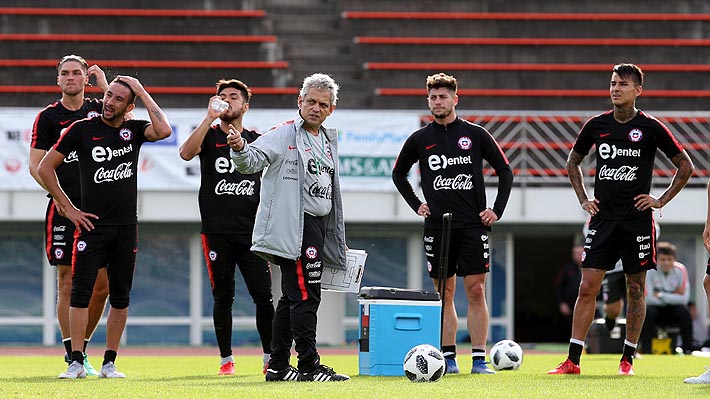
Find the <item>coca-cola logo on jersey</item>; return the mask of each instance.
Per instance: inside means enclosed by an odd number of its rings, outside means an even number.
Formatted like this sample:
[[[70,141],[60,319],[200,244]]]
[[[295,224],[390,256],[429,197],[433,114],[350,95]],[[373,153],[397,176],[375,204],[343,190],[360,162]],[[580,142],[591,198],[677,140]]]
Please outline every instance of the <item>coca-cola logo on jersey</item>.
[[[615,168],[607,167],[607,165],[603,165],[599,170],[599,180],[626,181],[632,181],[636,180],[636,171],[640,168],[637,166],[628,166],[626,165]]]
[[[113,169],[108,169],[101,167],[95,172],[94,177],[94,183],[100,183],[116,181],[130,178],[133,176],[133,172],[131,168],[133,162],[127,162],[120,164]]]
[[[250,196],[254,195],[255,189],[255,182],[248,180],[244,180],[240,182],[229,182],[225,179],[222,179],[216,184],[215,189],[215,195],[233,195]]]
[[[428,165],[431,170],[434,171],[441,169],[446,169],[448,166],[453,165],[472,164],[471,156],[448,157],[444,155],[431,155],[428,159]]]
[[[472,175],[468,174],[460,174],[454,177],[444,177],[440,175],[435,178],[433,184],[433,190],[472,190],[473,186]]]
[[[315,198],[330,199],[332,198],[332,184],[328,184],[327,186],[321,186],[317,181],[309,187],[308,192],[310,196]]]

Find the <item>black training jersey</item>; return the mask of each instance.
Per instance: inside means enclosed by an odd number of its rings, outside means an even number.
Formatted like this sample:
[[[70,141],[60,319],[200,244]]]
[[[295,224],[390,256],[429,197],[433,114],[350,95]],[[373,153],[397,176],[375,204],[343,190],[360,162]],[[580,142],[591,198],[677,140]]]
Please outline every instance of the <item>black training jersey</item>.
[[[201,232],[205,234],[241,234],[251,236],[254,225],[256,213],[259,201],[261,178],[261,173],[246,175],[236,172],[229,153],[230,149],[227,143],[227,134],[221,130],[220,125],[214,125],[208,131],[202,143],[199,155],[201,166],[201,183],[199,193],[199,203],[202,222]],[[257,133],[245,129],[241,134],[247,142],[252,142],[258,137]]]
[[[643,214],[634,207],[634,196],[650,193],[655,156],[658,148],[670,159],[684,150],[668,128],[655,118],[641,111],[629,122],[620,123],[614,119],[612,110],[587,120],[582,128],[573,147],[575,152],[586,156],[593,145],[596,145],[596,169],[594,197],[599,200],[599,212],[595,217],[612,220],[638,217]],[[645,213],[651,213],[650,209]]]
[[[48,106],[37,115],[34,122],[30,147],[46,151],[50,150],[59,139],[62,133],[75,121],[86,118],[100,115],[102,111],[102,100],[85,98],[83,106],[79,110],[73,111],[65,108],[59,100]],[[66,194],[76,206],[80,206],[79,167],[75,153],[70,153],[56,171],[59,181]]]
[[[414,163],[419,162],[423,193],[432,215],[426,219],[425,225],[440,229],[443,214],[449,212],[453,213],[452,227],[483,226],[478,214],[487,207],[483,173],[483,160],[487,161],[495,170],[499,178],[498,194],[493,209],[499,217],[503,214],[512,186],[512,173],[505,155],[489,132],[482,127],[457,118],[454,122],[446,126],[433,122],[412,134],[405,142],[397,158],[393,172],[393,180],[398,190],[412,209],[416,212],[421,204],[407,178],[408,173]]]
[[[143,120],[125,120],[121,127],[112,127],[104,123],[100,116],[75,122],[60,139],[54,148],[59,152],[66,155],[76,151],[80,166],[82,211],[97,215],[100,219],[93,221],[94,225],[124,225],[137,223],[137,176],[139,152],[142,144],[147,141],[145,131],[151,122]]]

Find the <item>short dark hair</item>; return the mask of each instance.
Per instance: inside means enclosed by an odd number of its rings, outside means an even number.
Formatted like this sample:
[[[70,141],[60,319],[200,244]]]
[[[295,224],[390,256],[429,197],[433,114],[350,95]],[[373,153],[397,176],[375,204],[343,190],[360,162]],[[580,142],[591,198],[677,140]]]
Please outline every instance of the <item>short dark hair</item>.
[[[675,259],[677,259],[677,250],[676,246],[668,242],[659,242],[657,245],[657,253],[660,255],[664,255],[671,256]]]
[[[613,72],[618,74],[622,78],[629,78],[638,86],[642,86],[644,82],[644,73],[641,68],[634,64],[628,63],[621,63],[613,67]]]
[[[110,83],[117,83],[122,85],[129,89],[130,92],[132,96],[132,98],[127,102],[135,104],[136,95],[132,88],[131,88],[129,84],[123,81],[118,77],[117,77]]]
[[[220,94],[224,89],[229,88],[235,88],[240,92],[246,103],[249,103],[252,96],[252,92],[246,84],[239,80],[235,79],[226,80],[221,78],[216,84],[216,94]]]
[[[83,57],[77,55],[71,54],[72,55],[67,55],[61,58],[58,63],[57,66],[57,73],[60,73],[60,70],[63,64],[70,61],[77,62],[81,64],[85,72],[89,71],[88,70],[88,64]]]
[[[457,79],[451,75],[447,75],[443,73],[438,73],[433,75],[428,76],[426,80],[426,84],[427,92],[429,92],[433,89],[442,88],[446,88],[456,93],[457,89]]]

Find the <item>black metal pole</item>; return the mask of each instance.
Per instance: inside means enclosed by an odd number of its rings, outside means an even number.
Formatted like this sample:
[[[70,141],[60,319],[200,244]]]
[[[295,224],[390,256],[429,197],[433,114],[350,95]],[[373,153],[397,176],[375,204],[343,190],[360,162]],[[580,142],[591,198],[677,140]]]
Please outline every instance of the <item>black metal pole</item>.
[[[446,285],[449,253],[452,213],[444,213],[442,223],[441,246],[441,250],[439,258],[438,283],[438,291],[440,295],[441,305],[440,341],[440,350],[443,350],[444,322],[446,290]]]

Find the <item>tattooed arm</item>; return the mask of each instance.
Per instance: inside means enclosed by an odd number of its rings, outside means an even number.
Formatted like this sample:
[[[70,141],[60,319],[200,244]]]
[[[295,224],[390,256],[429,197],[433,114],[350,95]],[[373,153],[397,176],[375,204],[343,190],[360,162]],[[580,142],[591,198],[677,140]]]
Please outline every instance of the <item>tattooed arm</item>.
[[[170,136],[172,132],[172,128],[166,116],[161,109],[139,81],[135,78],[128,76],[120,76],[116,78],[128,84],[131,88],[137,97],[139,97],[148,111],[151,124],[146,130],[145,133],[146,138],[151,141],[158,141],[166,138]]]
[[[640,194],[633,199],[636,200],[635,207],[641,211],[651,208],[660,208],[664,206],[674,198],[686,184],[694,171],[694,167],[691,160],[686,152],[683,151],[670,159],[677,169],[669,187],[664,191],[660,197],[656,198],[649,194]]]
[[[581,163],[584,159],[584,155],[580,154],[573,150],[571,150],[568,158],[566,167],[571,185],[583,210],[593,216],[599,213],[598,200],[594,198],[589,198],[588,194],[584,185],[583,174],[581,167]]]

